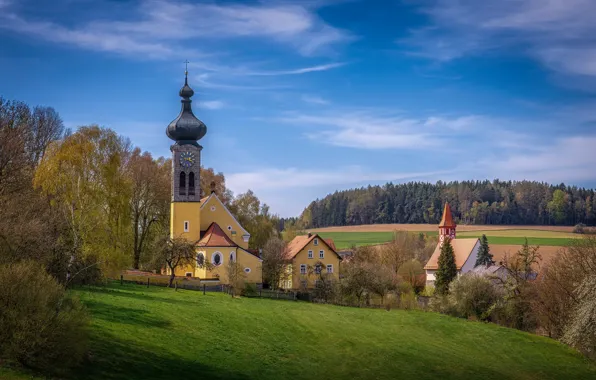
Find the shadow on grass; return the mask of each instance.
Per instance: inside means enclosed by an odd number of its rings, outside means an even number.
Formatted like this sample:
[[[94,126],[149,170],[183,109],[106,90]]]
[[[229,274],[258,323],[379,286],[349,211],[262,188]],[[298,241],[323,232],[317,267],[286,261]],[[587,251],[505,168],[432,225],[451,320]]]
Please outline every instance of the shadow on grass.
[[[93,293],[106,294],[119,297],[126,297],[138,300],[153,302],[187,305],[188,301],[173,299],[166,297],[157,297],[147,294],[139,292],[141,286],[127,284],[118,289],[114,286],[109,286],[101,287],[103,286],[82,287],[78,289],[88,293]],[[146,288],[146,292],[150,293],[158,289]],[[196,292],[197,296],[201,296],[200,292]],[[174,289],[168,289],[173,293]],[[168,288],[161,288],[160,286],[159,290]],[[89,301],[82,300],[86,303]]]
[[[164,328],[169,326],[170,322],[162,318],[154,316],[148,311],[143,309],[122,307],[111,305],[93,300],[89,300],[84,303],[94,318],[101,319],[108,322],[135,325],[139,325],[145,327],[151,327]]]
[[[249,379],[244,375],[231,371],[223,366],[217,368],[206,363],[199,357],[192,359],[184,358],[150,345],[142,346],[137,343],[130,342],[120,339],[113,335],[102,331],[101,335],[97,335],[92,338],[90,357],[69,379],[113,379],[117,380],[150,379]]]

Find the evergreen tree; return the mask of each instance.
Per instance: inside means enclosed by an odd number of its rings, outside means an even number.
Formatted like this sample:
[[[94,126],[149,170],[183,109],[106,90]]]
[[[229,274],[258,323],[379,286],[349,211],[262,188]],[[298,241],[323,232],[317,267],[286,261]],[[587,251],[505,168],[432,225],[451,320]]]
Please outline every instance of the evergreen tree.
[[[454,251],[449,238],[445,238],[445,240],[441,247],[441,252],[438,261],[438,269],[435,274],[435,291],[439,294],[444,295],[448,293],[449,285],[457,276],[457,269],[455,261]]]
[[[475,266],[484,265],[488,266],[494,264],[493,257],[490,251],[487,238],[485,234],[483,234],[481,240],[481,244],[478,253],[477,259],[475,265]]]

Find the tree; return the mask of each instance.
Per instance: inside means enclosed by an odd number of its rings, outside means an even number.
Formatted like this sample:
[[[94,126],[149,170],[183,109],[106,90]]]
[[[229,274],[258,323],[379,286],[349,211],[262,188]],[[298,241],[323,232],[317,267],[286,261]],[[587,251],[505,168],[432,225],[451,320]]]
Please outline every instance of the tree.
[[[579,301],[573,312],[571,319],[565,329],[565,333],[563,337],[563,341],[577,348],[589,357],[596,357],[596,276],[594,273],[586,277],[576,289],[575,294]]]
[[[553,192],[553,196],[552,200],[548,204],[548,209],[556,223],[562,223],[565,219],[566,215],[565,211],[567,203],[567,194],[560,189],[558,189]]]
[[[229,292],[232,297],[236,296],[237,292],[241,290],[243,286],[246,275],[244,271],[242,266],[235,260],[229,260],[227,266],[228,284]]]
[[[273,237],[268,240],[263,249],[262,254],[262,267],[263,279],[271,288],[276,289],[291,276],[287,269],[288,264],[287,249],[287,244],[277,237]]]
[[[372,270],[370,274],[371,275],[370,290],[374,293],[381,297],[381,305],[383,305],[386,296],[389,292],[395,288],[396,281],[395,280],[395,275],[390,269],[383,266],[374,266],[370,268]]]
[[[128,162],[127,172],[132,184],[130,202],[130,208],[132,215],[132,226],[133,242],[132,247],[133,261],[133,268],[139,269],[141,257],[152,235],[163,234],[168,231],[169,225],[170,192],[171,172],[171,160],[160,159],[155,161],[149,152],[141,153],[140,148],[135,148]]]
[[[487,266],[494,264],[493,257],[490,250],[487,238],[485,234],[483,234],[481,240],[481,244],[478,253],[477,259],[475,265],[476,266],[484,265]]]
[[[406,262],[399,268],[398,272],[398,276],[404,281],[408,283],[416,294],[420,293],[424,290],[426,281],[426,272],[425,272],[422,264],[416,259],[413,259]]]
[[[446,295],[449,290],[449,285],[457,276],[457,270],[453,248],[450,239],[446,238],[442,244],[438,262],[438,268],[435,274],[435,291],[441,295]]]
[[[167,237],[162,239],[159,248],[156,252],[154,258],[155,264],[161,266],[165,264],[167,267],[170,277],[167,287],[171,287],[175,277],[175,269],[182,267],[192,265],[196,259],[196,251],[193,243],[183,238],[171,238]]]
[[[450,310],[452,310],[455,316],[465,318],[474,317],[478,320],[489,320],[491,311],[498,301],[500,296],[499,292],[493,283],[488,278],[469,273],[460,277],[451,283],[448,299],[451,306]]]
[[[279,231],[277,230],[279,223],[279,218],[269,212],[269,206],[262,204],[256,195],[250,189],[245,193],[240,195],[233,199],[230,205],[230,210],[235,216],[238,221],[251,235],[249,243],[249,247],[253,249],[259,249],[263,248],[266,242],[273,236],[279,236]]]
[[[68,226],[68,240],[72,242],[71,259],[72,263],[79,255],[85,257],[91,254],[97,257],[103,269],[120,270],[129,263],[132,238],[130,204],[131,183],[126,171],[126,163],[130,155],[130,143],[111,130],[95,126],[79,127],[77,132],[60,141],[51,145],[36,170],[34,184],[42,193],[50,198],[53,204],[63,215]]]

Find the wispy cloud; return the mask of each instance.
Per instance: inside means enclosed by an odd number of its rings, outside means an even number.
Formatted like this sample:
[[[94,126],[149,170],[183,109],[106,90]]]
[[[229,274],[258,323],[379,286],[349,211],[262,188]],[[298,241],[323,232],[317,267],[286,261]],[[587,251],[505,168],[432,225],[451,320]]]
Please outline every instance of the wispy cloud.
[[[443,61],[453,60],[466,55],[481,54],[487,51],[503,48],[512,49],[520,49],[552,69],[565,74],[596,76],[596,49],[593,44],[596,40],[596,24],[593,19],[596,8],[596,2],[589,0],[512,0],[485,2],[470,0],[435,0],[420,10],[432,20],[433,25],[413,30],[409,37],[397,42],[415,48],[410,53]]]
[[[248,5],[233,3],[222,4],[181,2],[168,0],[143,0],[139,6],[131,11],[129,19],[109,20],[89,20],[75,26],[62,25],[53,20],[41,21],[13,13],[0,14],[0,27],[55,42],[71,44],[92,50],[109,51],[121,54],[133,55],[141,53],[150,58],[163,58],[183,51],[188,55],[188,50],[204,41],[219,41],[229,39],[265,39],[293,49],[304,55],[308,56],[323,52],[337,44],[348,42],[353,39],[350,33],[336,28],[328,24],[317,15],[316,10],[303,5],[274,3],[259,3]],[[1,7],[7,0],[0,0]]]
[[[293,75],[299,75],[308,73],[325,71],[344,66],[346,63],[339,62],[341,63],[335,63],[313,66],[300,68],[296,69],[275,71],[247,71],[245,72],[239,71],[240,74],[252,76],[270,76]]]
[[[198,104],[199,108],[207,109],[212,110],[217,110],[223,108],[225,105],[223,101],[217,100],[213,100],[211,101],[199,101]]]
[[[260,191],[327,186],[332,185],[344,185],[366,183],[377,181],[397,181],[411,179],[418,179],[446,172],[379,172],[359,166],[347,166],[327,170],[292,168],[266,168],[256,171],[233,173],[226,175],[226,183],[234,192],[242,192],[248,189]]]
[[[302,95],[301,99],[305,102],[310,104],[321,105],[327,105],[331,103],[327,100],[319,96],[307,95]]]
[[[512,120],[480,115],[447,116],[443,115],[429,115],[422,118],[410,117],[390,111],[368,110],[336,110],[330,112],[313,114],[292,114],[280,117],[276,121],[304,127],[304,135],[316,142],[343,147],[374,150],[396,149],[415,150],[427,150],[439,148],[443,151],[455,152],[473,148],[466,146],[466,142],[488,138],[494,139],[492,145],[502,148],[512,147],[515,140],[509,140],[501,136],[522,138],[522,135],[509,131],[511,125],[528,130],[533,130],[539,127],[548,127],[548,124],[522,120]]]

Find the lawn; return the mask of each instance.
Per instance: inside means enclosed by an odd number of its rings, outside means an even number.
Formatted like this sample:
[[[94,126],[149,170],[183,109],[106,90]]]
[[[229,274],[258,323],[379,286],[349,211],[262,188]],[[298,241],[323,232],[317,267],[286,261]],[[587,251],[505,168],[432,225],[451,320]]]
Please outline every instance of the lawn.
[[[224,294],[197,292],[126,284],[122,286],[114,283],[104,288],[94,287],[75,290],[92,314],[90,359],[72,379],[172,379],[176,378],[245,379],[391,379],[401,378],[436,379],[580,379],[596,378],[596,367],[573,350],[553,340],[489,324],[467,321],[428,312],[349,308],[300,302],[242,298],[234,299]]]
[[[484,234],[486,234],[490,244],[497,245],[520,245],[524,243],[527,236],[529,244],[544,246],[568,246],[571,240],[580,236],[565,232],[541,230],[520,230],[497,230],[458,232],[457,236],[461,238],[480,237]],[[393,232],[385,231],[377,232],[320,232],[320,237],[333,239],[338,249],[347,249],[354,245],[358,246],[380,244],[391,241],[393,237]],[[425,231],[424,234],[435,236],[439,231]],[[419,233],[415,231],[410,231],[413,233]]]

